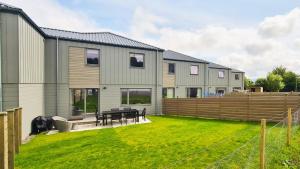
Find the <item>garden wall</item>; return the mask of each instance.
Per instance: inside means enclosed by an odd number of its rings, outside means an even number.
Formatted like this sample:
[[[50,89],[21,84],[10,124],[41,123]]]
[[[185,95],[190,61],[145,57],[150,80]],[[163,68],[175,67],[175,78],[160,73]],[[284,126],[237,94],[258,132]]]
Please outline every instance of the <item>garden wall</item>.
[[[248,94],[230,95],[222,97],[205,98],[193,99],[179,98],[173,99],[163,99],[163,113],[167,115],[192,116],[207,118],[222,119],[229,119],[251,121],[258,121],[264,118],[270,121],[280,121],[286,117],[288,108],[292,108],[292,112],[294,112],[299,108],[300,104],[300,95],[296,93],[288,94],[284,94],[280,93],[276,94]]]

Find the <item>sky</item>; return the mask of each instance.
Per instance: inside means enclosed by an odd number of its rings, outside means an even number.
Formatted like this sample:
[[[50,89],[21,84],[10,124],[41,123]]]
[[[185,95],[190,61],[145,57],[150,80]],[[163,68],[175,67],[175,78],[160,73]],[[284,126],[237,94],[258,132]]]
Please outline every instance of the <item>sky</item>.
[[[245,71],[246,76],[254,80],[260,77],[264,77],[274,68],[281,65],[300,74],[300,0],[211,0],[207,1],[187,0],[183,1],[175,0],[70,0],[1,0],[4,2],[22,8],[39,26],[85,32],[98,31],[108,31],[129,37],[167,50],[169,49],[237,69]]]

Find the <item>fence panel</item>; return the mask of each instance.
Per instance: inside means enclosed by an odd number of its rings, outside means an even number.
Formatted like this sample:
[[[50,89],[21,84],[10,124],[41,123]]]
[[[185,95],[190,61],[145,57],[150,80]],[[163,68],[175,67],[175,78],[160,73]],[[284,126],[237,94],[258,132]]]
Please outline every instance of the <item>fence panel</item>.
[[[266,119],[269,121],[279,121],[286,117],[288,107],[292,108],[293,113],[299,108],[300,99],[300,95],[295,93],[290,94],[284,93],[285,94],[279,93],[276,96],[274,92],[270,94],[240,94],[232,95],[221,97],[205,98],[193,99],[179,98],[175,99],[163,99],[163,108],[164,114],[171,115],[195,116],[199,117],[221,119],[245,120],[246,121],[258,121],[261,119]]]

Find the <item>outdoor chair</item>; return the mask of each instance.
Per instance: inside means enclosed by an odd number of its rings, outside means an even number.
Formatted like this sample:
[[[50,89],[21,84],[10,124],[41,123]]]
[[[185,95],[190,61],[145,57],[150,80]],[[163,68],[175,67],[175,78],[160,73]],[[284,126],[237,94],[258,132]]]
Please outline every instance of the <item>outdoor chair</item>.
[[[145,122],[146,118],[145,119],[146,112],[146,108],[143,109],[141,115],[139,112],[138,116],[139,117],[137,118],[142,117]]]
[[[95,113],[96,121],[96,126],[98,126],[98,124],[101,124],[99,123],[103,120],[103,116],[99,113],[97,109],[96,109]],[[102,125],[104,125],[103,123]],[[106,118],[106,120],[107,120],[107,119]]]
[[[125,118],[126,126],[127,124],[128,119],[133,119],[133,120],[136,124],[137,113],[133,111],[128,111],[130,112],[127,112],[124,114]]]
[[[122,126],[122,113],[114,113],[110,115],[111,125],[113,125],[113,120],[119,120],[119,121],[121,124]]]
[[[127,107],[123,108],[123,110],[127,111],[131,110],[131,107]]]

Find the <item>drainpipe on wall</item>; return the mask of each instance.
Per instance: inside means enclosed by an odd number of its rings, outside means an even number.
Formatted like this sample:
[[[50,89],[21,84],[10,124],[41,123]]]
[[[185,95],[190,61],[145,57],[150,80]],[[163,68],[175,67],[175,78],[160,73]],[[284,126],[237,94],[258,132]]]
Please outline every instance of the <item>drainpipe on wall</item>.
[[[158,67],[158,50],[156,50],[156,67],[155,71],[156,69],[155,75],[156,73],[156,83],[155,96],[156,100],[155,98],[155,113],[157,116],[158,112],[158,69],[157,71]]]
[[[59,43],[59,39],[60,38],[56,37],[56,116],[58,116],[58,61],[59,49],[58,51]]]
[[[0,100],[1,98],[0,105],[0,111],[3,111],[3,97],[2,93],[3,95],[2,76],[2,21],[0,16],[0,81],[1,79],[0,84],[0,89],[1,87],[0,93],[1,91],[0,96],[1,97]]]

